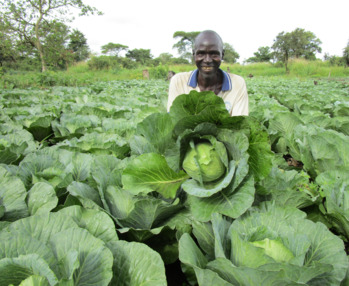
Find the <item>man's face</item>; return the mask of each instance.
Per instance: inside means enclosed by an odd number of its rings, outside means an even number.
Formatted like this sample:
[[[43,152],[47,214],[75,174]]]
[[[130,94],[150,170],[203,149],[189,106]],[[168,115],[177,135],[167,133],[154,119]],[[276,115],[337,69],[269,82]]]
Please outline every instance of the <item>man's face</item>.
[[[210,76],[215,75],[220,65],[224,55],[222,47],[220,42],[215,35],[210,34],[206,34],[201,36],[199,40],[197,40],[193,54],[196,65],[200,73],[204,76]]]

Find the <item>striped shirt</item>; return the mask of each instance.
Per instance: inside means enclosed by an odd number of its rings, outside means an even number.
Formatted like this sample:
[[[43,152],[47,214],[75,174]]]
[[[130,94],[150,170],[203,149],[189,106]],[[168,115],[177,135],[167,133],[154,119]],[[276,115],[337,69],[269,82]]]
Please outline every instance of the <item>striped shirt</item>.
[[[231,116],[249,115],[248,96],[245,80],[242,77],[234,74],[230,74],[221,70],[223,74],[223,82],[221,90],[217,96],[221,97],[224,101],[225,105]],[[179,95],[184,94],[188,94],[190,91],[195,90],[201,92],[197,82],[198,69],[190,72],[184,72],[176,74],[172,77],[170,82],[168,99],[167,108],[168,113],[175,98]]]

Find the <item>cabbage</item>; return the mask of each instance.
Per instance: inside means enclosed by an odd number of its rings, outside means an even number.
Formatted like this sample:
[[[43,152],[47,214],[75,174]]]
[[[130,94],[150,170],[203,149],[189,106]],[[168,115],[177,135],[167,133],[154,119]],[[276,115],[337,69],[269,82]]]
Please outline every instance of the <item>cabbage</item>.
[[[281,241],[269,239],[270,238],[265,238],[265,239],[258,241],[250,242],[255,246],[261,248],[264,250],[265,254],[271,257],[277,262],[287,262],[294,258],[294,256],[292,252],[286,247],[285,247]]]
[[[189,176],[198,181],[209,182],[214,181],[218,179],[224,174],[226,169],[219,155],[210,142],[200,142],[195,145],[191,143],[188,150],[185,155],[183,163],[183,168]]]

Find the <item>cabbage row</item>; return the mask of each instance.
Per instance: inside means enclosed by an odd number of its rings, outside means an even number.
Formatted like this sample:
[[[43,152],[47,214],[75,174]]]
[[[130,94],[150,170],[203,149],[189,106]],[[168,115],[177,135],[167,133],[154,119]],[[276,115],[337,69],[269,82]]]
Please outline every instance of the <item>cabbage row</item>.
[[[87,88],[70,88],[56,87],[46,90],[0,90],[0,97],[0,234],[0,285],[295,285],[347,285],[348,259],[346,249],[349,237],[349,156],[349,120],[349,88],[346,83],[321,81],[316,85],[311,81],[254,79],[247,79],[251,111],[249,117],[230,117],[222,100],[210,92],[195,92],[177,97],[169,113],[165,109],[168,83],[161,81],[125,81],[94,84]]]

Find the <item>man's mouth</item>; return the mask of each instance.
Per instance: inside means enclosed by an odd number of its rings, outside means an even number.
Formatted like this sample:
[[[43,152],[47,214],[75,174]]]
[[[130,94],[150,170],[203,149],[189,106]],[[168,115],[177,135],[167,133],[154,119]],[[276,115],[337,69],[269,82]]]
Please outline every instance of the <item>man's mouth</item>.
[[[214,68],[211,66],[202,66],[202,70],[205,71],[210,71]]]

